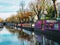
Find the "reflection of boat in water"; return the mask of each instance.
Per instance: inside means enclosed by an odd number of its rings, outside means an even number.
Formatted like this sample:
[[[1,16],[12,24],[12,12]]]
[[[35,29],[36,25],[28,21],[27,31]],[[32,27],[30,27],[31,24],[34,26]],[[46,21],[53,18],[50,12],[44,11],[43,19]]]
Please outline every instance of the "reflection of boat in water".
[[[45,35],[42,34],[40,35],[35,34],[35,37],[38,43],[39,41],[40,44],[47,45],[51,45],[49,44],[54,45],[59,45],[60,43],[56,38],[54,40],[54,37],[52,37]]]
[[[3,26],[0,26],[0,28],[3,28]]]
[[[3,23],[0,23],[0,28],[3,28],[4,24],[3,26]]]

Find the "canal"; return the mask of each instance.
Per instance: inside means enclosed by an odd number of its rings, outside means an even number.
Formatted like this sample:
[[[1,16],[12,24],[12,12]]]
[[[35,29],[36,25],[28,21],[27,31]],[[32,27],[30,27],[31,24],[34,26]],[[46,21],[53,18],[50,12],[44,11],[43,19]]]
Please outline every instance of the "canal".
[[[39,35],[38,35],[33,32],[23,29],[21,30],[23,31],[15,29],[11,29],[10,27],[2,27],[4,28],[0,28],[0,45],[59,45],[59,43],[52,40],[47,39],[43,34]]]

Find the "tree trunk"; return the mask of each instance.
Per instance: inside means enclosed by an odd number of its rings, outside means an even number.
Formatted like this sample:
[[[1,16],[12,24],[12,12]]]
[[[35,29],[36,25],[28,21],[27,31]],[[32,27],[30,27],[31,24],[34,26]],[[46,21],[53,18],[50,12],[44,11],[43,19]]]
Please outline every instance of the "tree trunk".
[[[54,6],[55,18],[57,18],[57,12],[55,2],[54,3],[53,2]]]
[[[39,21],[40,19],[40,14],[41,10],[37,12],[39,13],[37,15]]]

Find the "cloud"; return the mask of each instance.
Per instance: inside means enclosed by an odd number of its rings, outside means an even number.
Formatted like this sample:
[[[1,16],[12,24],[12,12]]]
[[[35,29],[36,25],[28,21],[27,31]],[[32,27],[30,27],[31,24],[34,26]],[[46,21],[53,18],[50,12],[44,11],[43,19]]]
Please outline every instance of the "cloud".
[[[6,19],[6,18],[11,16],[15,14],[15,16],[17,12],[19,9],[19,5],[21,7],[20,3],[23,3],[21,2],[22,0],[0,0],[0,17],[4,19]],[[25,3],[25,8],[26,8],[30,0],[24,0],[25,1],[24,5]]]
[[[3,12],[15,12],[19,10],[19,6],[10,6],[6,7],[0,6],[0,13]]]
[[[21,6],[20,4],[22,3],[22,0],[0,0],[0,14],[1,12],[14,12],[19,10],[19,6]],[[24,3],[25,9],[27,6],[30,0],[28,2],[27,0],[23,0],[24,2],[23,3]],[[24,2],[25,2],[25,3]]]
[[[4,4],[7,3],[5,4],[17,5],[19,4],[19,0],[0,0],[0,3]]]
[[[19,8],[19,0],[0,0],[0,12],[13,12],[18,10]]]
[[[0,6],[11,6],[13,4],[9,3],[4,3],[6,2],[2,3],[4,2],[0,2]]]
[[[13,15],[16,15],[18,13],[16,12],[7,12],[9,13],[5,12],[7,13],[0,13],[0,17],[4,19],[5,19]]]

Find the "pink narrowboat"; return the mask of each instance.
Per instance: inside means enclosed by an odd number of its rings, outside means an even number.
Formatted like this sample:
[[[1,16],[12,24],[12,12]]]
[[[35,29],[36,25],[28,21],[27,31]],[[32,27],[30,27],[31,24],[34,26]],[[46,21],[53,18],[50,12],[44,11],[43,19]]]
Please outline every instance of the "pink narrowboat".
[[[55,20],[40,20],[36,22],[35,25],[35,29],[46,30],[60,30],[60,22],[59,22]]]

